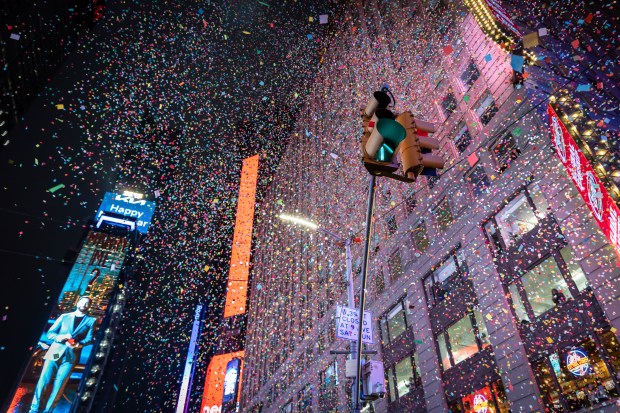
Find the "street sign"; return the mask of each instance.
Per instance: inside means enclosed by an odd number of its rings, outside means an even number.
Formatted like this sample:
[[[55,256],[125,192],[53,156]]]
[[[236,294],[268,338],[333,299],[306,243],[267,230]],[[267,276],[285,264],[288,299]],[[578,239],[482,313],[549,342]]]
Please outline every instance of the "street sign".
[[[337,306],[336,324],[336,329],[337,337],[343,339],[351,341],[357,341],[358,336],[359,310],[342,306]],[[362,343],[367,344],[374,344],[372,325],[372,313],[369,311],[364,311],[362,334]]]

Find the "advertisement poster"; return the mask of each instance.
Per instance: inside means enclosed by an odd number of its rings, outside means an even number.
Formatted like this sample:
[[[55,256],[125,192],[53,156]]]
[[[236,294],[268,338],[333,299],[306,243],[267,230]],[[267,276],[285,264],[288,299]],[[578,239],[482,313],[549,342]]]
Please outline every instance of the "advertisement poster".
[[[8,413],[45,412],[65,413],[69,411],[82,377],[85,366],[89,358],[98,328],[106,311],[109,299],[117,280],[130,244],[127,238],[91,231],[82,247],[60,294],[56,308],[52,313],[38,343],[11,403]]]

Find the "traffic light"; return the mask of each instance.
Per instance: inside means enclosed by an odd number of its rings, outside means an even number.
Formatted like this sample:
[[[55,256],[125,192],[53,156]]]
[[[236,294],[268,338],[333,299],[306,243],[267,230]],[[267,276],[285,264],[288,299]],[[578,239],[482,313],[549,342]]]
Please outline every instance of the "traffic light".
[[[366,107],[361,112],[363,122],[364,132],[361,142],[364,167],[373,175],[384,176],[407,182],[414,182],[419,175],[436,176],[436,170],[444,168],[444,162],[442,158],[430,152],[434,149],[439,149],[439,142],[427,135],[435,132],[435,127],[432,123],[415,119],[409,111],[395,116],[387,107],[392,100],[384,91],[374,92]],[[399,167],[399,160],[402,165],[403,175],[395,173]]]
[[[410,112],[405,112],[397,116],[396,121],[402,125],[406,131],[406,136],[400,145],[399,150],[400,158],[404,175],[408,178],[414,180],[420,175],[431,176],[437,176],[437,169],[443,169],[445,161],[439,156],[432,154],[431,151],[439,148],[439,141],[427,135],[436,131],[434,124],[414,118]]]
[[[361,111],[361,114],[363,122],[364,132],[361,142],[361,146],[364,165],[371,175],[387,176],[402,180],[406,180],[400,175],[394,174],[398,168],[398,163],[393,162],[393,158],[399,144],[406,137],[406,132],[402,125],[395,121],[395,116],[387,107],[391,101],[390,97],[383,91],[373,92],[373,96],[369,101],[367,107]]]

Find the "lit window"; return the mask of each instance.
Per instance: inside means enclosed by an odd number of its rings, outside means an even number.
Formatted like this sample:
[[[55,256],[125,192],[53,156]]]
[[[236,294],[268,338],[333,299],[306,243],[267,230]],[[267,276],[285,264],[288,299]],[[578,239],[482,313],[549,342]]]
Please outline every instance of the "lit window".
[[[390,215],[387,219],[388,234],[392,235],[396,233],[398,228],[396,221],[396,219],[394,215]]]
[[[468,66],[461,76],[461,80],[465,88],[465,89],[469,89],[480,76],[480,73],[474,61],[472,59]]]
[[[411,232],[411,236],[415,250],[416,249],[418,253],[424,252],[428,248],[429,244],[426,227],[424,222],[420,222]]]
[[[459,153],[463,153],[472,142],[472,138],[467,126],[464,122],[461,122],[457,128],[457,131],[453,140],[454,143]]]
[[[447,198],[443,198],[437,206],[433,211],[435,218],[436,223],[438,230],[442,232],[447,230],[451,226],[454,221],[450,207]]]
[[[474,196],[480,196],[487,193],[490,186],[490,182],[488,176],[487,176],[483,166],[478,163],[467,173],[465,177],[465,181],[469,183],[472,192]]]
[[[393,402],[402,397],[408,394],[415,388],[421,385],[421,380],[419,372],[417,353],[415,350],[413,354],[408,354],[403,358],[396,362],[394,366],[387,369],[386,372],[390,398],[390,402]]]
[[[480,311],[474,311],[466,314],[461,318],[436,336],[442,365],[444,370],[454,366],[476,354],[489,345],[488,334],[481,315]]]
[[[499,109],[496,105],[493,97],[488,91],[478,102],[474,110],[483,125],[487,125]]]
[[[563,259],[566,264],[572,279],[575,283],[577,288],[580,292],[589,286],[585,274],[580,266],[574,258],[571,247],[567,245],[559,251]]]
[[[400,301],[385,315],[380,320],[380,327],[383,343],[385,345],[391,344],[402,334],[407,330],[407,318],[404,301]]]
[[[567,284],[561,273],[559,268],[553,257],[549,257],[544,261],[521,276],[521,281],[533,311],[535,318],[546,312],[557,304],[563,302],[568,298],[572,298]]]
[[[453,291],[459,288],[466,277],[468,269],[461,249],[459,248],[453,252],[423,279],[423,284],[429,307],[432,307],[442,301]]]
[[[390,257],[388,264],[390,275],[391,281],[394,281],[400,277],[403,273],[402,266],[400,250],[396,250]]]
[[[444,113],[445,117],[448,117],[457,110],[457,101],[455,95],[451,92],[449,92],[444,98],[442,101],[442,106]]]
[[[406,358],[398,362],[395,367],[396,383],[397,392],[399,397],[401,397],[409,393],[411,385],[413,381],[413,371],[411,359],[410,357],[406,357]]]
[[[491,153],[493,154],[497,168],[497,173],[502,173],[520,156],[520,150],[515,139],[512,134],[509,133],[499,138],[491,147]]]

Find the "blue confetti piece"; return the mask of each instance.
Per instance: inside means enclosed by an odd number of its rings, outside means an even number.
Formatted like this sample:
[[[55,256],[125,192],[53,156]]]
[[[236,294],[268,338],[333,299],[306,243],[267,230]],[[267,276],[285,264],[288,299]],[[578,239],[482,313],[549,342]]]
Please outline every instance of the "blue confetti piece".
[[[201,15],[204,13],[204,10],[201,8],[198,9],[198,14]]]
[[[492,59],[492,58],[491,54],[487,54],[484,58],[484,59],[486,62],[490,62]]]
[[[591,89],[591,85],[589,84],[579,84],[576,89],[577,92],[581,92],[590,91]]]
[[[264,86],[264,81],[260,81],[259,84],[260,86]]]
[[[522,73],[523,69],[524,60],[523,56],[513,55],[511,57],[511,66],[515,71],[520,72]]]
[[[310,41],[311,40],[313,39],[313,35],[312,34],[308,34],[307,37]]]

